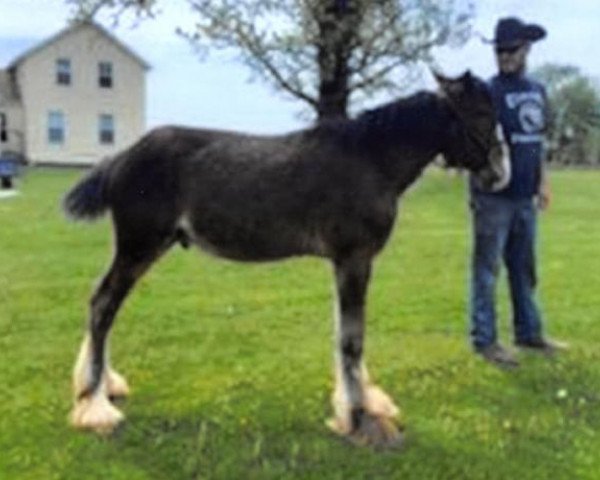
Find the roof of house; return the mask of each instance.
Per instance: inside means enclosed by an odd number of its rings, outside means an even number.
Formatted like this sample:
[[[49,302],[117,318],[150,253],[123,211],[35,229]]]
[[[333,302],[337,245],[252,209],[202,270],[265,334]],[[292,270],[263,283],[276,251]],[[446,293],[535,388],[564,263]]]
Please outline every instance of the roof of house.
[[[127,55],[140,64],[144,69],[149,69],[150,65],[139,55],[104,28],[96,23],[88,20],[76,22],[28,50],[16,58],[8,65],[7,70],[18,67],[21,63],[34,54],[81,28],[92,28],[112,42],[117,47]]]
[[[16,103],[20,101],[19,93],[14,79],[9,71],[5,70],[0,70],[0,104],[5,104]]]

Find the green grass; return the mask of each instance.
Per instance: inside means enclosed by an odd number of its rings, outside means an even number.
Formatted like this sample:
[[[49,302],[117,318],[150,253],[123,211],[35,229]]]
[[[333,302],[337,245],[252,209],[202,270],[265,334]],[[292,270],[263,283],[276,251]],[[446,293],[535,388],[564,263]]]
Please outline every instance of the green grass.
[[[139,284],[120,314],[113,332],[112,357],[116,368],[127,376],[134,392],[123,406],[129,422],[109,440],[71,430],[66,421],[71,402],[70,373],[83,331],[89,294],[112,254],[109,221],[91,225],[66,223],[57,207],[60,197],[80,174],[73,171],[34,170],[21,182],[22,196],[0,201],[0,480],[103,479],[389,479],[598,479],[600,475],[600,330],[598,273],[600,269],[600,171],[554,172],[554,206],[541,220],[541,301],[551,335],[571,342],[571,349],[555,361],[522,354],[522,368],[512,372],[499,371],[472,356],[467,340],[466,295],[468,280],[469,222],[462,179],[432,171],[404,197],[395,233],[377,262],[369,297],[367,356],[372,375],[402,407],[408,441],[404,451],[379,453],[350,446],[329,433],[323,423],[330,412],[332,339],[330,266],[320,260],[305,259],[265,265],[238,265],[174,248]],[[502,337],[510,343],[509,311],[504,279],[499,290]]]

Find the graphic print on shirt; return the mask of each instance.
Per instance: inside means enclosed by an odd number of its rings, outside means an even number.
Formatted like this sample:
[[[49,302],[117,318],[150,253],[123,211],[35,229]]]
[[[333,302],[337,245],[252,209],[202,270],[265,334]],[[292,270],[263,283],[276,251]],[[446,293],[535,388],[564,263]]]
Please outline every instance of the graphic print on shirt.
[[[539,91],[531,91],[529,92],[512,92],[505,95],[506,106],[515,112],[518,119],[519,131],[511,133],[511,143],[525,143],[538,142],[542,141],[542,133],[545,127],[544,97]]]

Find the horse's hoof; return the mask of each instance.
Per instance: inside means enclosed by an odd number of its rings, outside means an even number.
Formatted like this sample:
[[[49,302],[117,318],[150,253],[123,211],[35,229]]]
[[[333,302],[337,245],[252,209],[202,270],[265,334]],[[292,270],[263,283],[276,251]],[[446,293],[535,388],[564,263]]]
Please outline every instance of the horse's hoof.
[[[365,407],[368,412],[373,415],[391,418],[395,418],[399,416],[400,412],[399,408],[395,404],[389,395],[386,393],[379,387],[375,385],[368,385],[365,390]]]
[[[85,430],[90,430],[102,435],[110,435],[124,419],[124,415],[112,404],[104,394],[97,394],[77,400],[76,404],[71,413],[71,423],[75,428]]]
[[[335,433],[342,436],[355,445],[363,447],[373,447],[377,449],[387,449],[398,448],[402,446],[404,442],[404,435],[393,420],[386,416],[372,414],[364,412],[358,420],[358,425],[351,429],[347,428],[347,423],[336,418],[329,420],[328,425]]]
[[[111,369],[109,369],[107,373],[107,390],[109,398],[123,398],[129,396],[130,392],[130,389],[127,382],[123,376],[117,372]]]

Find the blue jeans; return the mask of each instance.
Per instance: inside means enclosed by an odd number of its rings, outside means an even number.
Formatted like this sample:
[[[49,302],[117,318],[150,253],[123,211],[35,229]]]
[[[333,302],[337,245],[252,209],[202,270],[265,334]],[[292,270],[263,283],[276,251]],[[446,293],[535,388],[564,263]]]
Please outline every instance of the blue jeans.
[[[471,332],[472,343],[477,350],[497,342],[495,293],[500,261],[502,257],[507,268],[512,304],[515,342],[531,342],[542,338],[542,325],[539,311],[535,299],[536,275],[535,249],[537,214],[533,199],[513,199],[492,195],[473,193],[471,200],[473,220],[473,248],[470,304]]]

